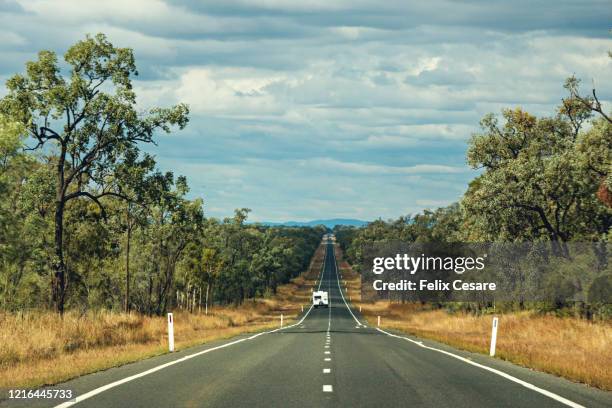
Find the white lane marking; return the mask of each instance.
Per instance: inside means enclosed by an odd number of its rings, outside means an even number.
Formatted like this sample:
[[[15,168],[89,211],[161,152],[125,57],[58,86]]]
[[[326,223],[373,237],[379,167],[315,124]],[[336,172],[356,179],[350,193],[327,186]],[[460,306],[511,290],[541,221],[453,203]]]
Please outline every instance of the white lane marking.
[[[468,359],[447,351],[424,345],[422,342],[413,340],[409,338],[393,334],[385,331],[377,327],[377,330],[389,336],[405,340],[424,348],[444,354],[457,359],[471,365],[475,366],[493,373],[539,393],[573,408],[585,408],[584,406],[567,399],[551,392],[524,381],[504,372],[482,364],[477,363]]]
[[[329,345],[325,345],[325,348],[329,348]]]
[[[234,345],[248,340],[252,340],[262,335],[284,330],[298,326],[302,323],[313,309],[313,305],[312,304],[300,321],[291,325],[282,328],[278,328],[273,330],[261,332],[246,338],[239,339],[219,346],[204,350],[158,366],[140,373],[133,375],[92,390],[79,396],[74,399],[55,406],[55,408],[64,408],[72,406],[96,395],[120,385],[145,376],[153,373],[168,367],[188,360],[210,352]],[[323,266],[319,275],[319,289],[322,282],[322,277],[325,266],[325,260]],[[327,250],[326,248],[325,259],[327,256]]]
[[[331,369],[329,368],[324,368],[323,371],[324,374],[327,374],[331,372]]]
[[[338,272],[337,261],[334,253],[334,265],[337,282],[341,297],[344,302],[344,303],[351,315],[359,326],[361,326],[361,323],[356,317],[347,303],[342,291],[342,289],[340,285],[340,280],[338,276]]]
[[[323,360],[327,362],[331,361],[331,358],[326,358]]]
[[[132,376],[125,378],[95,389],[77,397],[74,400],[65,402],[56,406],[58,408],[68,407],[87,399],[107,390],[136,379],[158,371],[162,369],[179,363],[201,355],[210,352],[230,346],[248,340],[244,338],[232,342],[209,349],[166,363]]]
[[[332,353],[329,351],[326,351],[323,353],[327,355],[330,354]]]
[[[323,392],[333,392],[333,388],[332,385],[323,385]]]

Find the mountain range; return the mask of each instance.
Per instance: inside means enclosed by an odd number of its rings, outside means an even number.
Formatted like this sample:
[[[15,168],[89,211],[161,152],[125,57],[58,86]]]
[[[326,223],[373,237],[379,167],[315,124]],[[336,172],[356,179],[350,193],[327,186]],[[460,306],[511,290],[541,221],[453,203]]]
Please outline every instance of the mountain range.
[[[332,228],[337,225],[350,226],[360,227],[368,224],[368,222],[356,219],[335,218],[331,219],[320,219],[308,221],[298,221],[276,222],[261,222],[261,224],[273,226],[308,226],[310,227],[319,225],[323,225],[329,228]]]

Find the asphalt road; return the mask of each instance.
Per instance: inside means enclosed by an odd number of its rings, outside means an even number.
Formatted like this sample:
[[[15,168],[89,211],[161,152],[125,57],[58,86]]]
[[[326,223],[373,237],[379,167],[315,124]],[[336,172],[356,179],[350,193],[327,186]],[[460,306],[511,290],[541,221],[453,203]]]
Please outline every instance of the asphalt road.
[[[481,355],[464,352],[430,341],[417,339],[396,333],[386,333],[364,324],[358,312],[349,308],[341,293],[332,244],[328,244],[320,282],[321,290],[329,291],[331,307],[307,310],[298,324],[281,330],[236,338],[151,359],[79,378],[55,387],[72,389],[79,398],[75,404],[80,407],[321,407],[550,407],[578,406],[599,407],[612,407],[612,393],[604,392],[549,375],[532,371]],[[34,401],[20,402],[26,406],[49,406],[49,401]]]

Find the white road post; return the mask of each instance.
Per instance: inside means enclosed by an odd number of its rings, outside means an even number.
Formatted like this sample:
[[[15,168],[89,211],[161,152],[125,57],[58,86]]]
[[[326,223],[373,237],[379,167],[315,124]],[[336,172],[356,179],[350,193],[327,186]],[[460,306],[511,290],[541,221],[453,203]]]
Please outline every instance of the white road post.
[[[173,313],[168,313],[168,340],[169,350],[170,352],[174,352],[174,339],[173,318]]]
[[[280,321],[280,326],[282,329],[283,325],[283,315],[281,312]]]
[[[359,309],[360,314],[362,311],[362,307],[360,304]]]
[[[495,354],[497,336],[498,326],[498,321],[499,321],[498,317],[494,317],[493,319],[492,326],[492,331],[490,347],[490,355],[492,358]]]
[[[301,306],[301,312],[305,311],[304,310],[304,306],[302,304]]]
[[[378,316],[377,321],[377,326],[380,327],[380,320],[381,322],[380,316]]]

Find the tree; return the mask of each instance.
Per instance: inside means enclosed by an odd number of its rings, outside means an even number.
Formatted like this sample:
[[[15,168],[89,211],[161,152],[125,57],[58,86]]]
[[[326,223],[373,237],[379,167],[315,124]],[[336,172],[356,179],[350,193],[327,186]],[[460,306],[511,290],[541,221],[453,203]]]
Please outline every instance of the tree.
[[[17,74],[7,81],[8,94],[0,101],[0,112],[27,126],[28,134],[37,144],[29,149],[42,151],[54,165],[55,180],[54,217],[54,247],[53,274],[51,286],[54,306],[60,314],[64,311],[66,276],[64,253],[64,214],[68,203],[75,199],[88,199],[96,204],[105,218],[106,214],[102,198],[111,196],[128,200],[114,171],[129,154],[138,151],[137,142],[152,143],[156,130],[170,132],[172,125],[184,128],[188,121],[188,107],[182,104],[169,108],[153,108],[144,114],[136,110],[136,96],[132,89],[132,76],[137,75],[132,49],[113,46],[102,33],[76,43],[65,53],[64,60],[70,68],[68,78],[62,76],[56,53],[49,51],[40,51],[37,61],[27,62],[25,74]],[[45,148],[50,143],[53,149]]]
[[[126,197],[124,214],[118,214],[118,222],[126,234],[125,243],[125,283],[124,312],[129,313],[131,308],[130,295],[131,276],[130,271],[130,261],[132,237],[134,230],[139,227],[146,225],[146,218],[149,208],[163,192],[156,189],[161,187],[157,181],[158,174],[154,173],[155,163],[154,158],[147,154],[140,160],[136,151],[126,153],[125,160],[116,169],[115,173],[121,185],[121,190]]]
[[[596,168],[600,166],[608,167],[610,162],[610,132],[607,125],[596,127],[596,133],[582,132],[580,128],[582,121],[569,117],[563,108],[557,117],[539,119],[520,109],[508,109],[503,111],[504,123],[502,127],[495,116],[487,115],[481,122],[483,132],[472,137],[468,151],[468,163],[475,168],[484,168],[484,173],[471,183],[462,203],[472,227],[481,229],[483,239],[520,241],[547,239],[553,243],[553,249],[564,252],[564,243],[575,238],[597,240],[610,229],[611,213],[595,198],[600,175]]]

